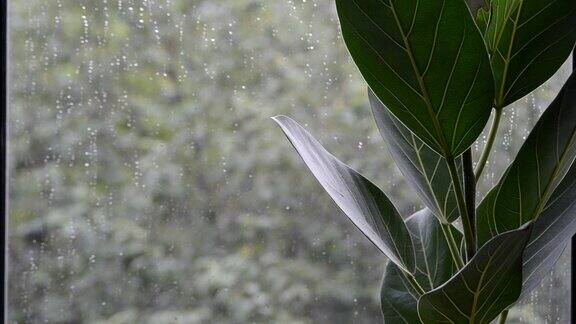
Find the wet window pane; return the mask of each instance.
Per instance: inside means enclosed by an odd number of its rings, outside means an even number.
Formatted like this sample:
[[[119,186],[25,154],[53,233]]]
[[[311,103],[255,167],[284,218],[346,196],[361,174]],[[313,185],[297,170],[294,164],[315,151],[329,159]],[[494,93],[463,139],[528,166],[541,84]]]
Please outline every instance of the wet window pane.
[[[422,207],[394,165],[371,117],[364,84],[342,43],[333,2],[316,0],[276,1],[252,0],[101,0],[11,1],[10,30],[10,227],[9,320],[20,323],[224,323],[275,322],[373,323],[381,320],[378,296],[379,283],[386,261],[364,237],[354,229],[322,191],[269,117],[279,114],[290,115],[302,123],[335,154],[381,186],[405,216]],[[483,194],[499,177],[540,115],[567,77],[570,66],[566,64],[549,83],[506,111],[498,151],[481,184]],[[525,323],[562,322],[568,318],[568,265],[567,258],[533,296],[510,314]]]

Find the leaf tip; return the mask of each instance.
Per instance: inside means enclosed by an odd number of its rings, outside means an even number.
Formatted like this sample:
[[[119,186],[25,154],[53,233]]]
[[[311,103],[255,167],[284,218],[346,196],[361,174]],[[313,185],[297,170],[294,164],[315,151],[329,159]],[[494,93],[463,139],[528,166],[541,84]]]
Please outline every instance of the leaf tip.
[[[280,125],[287,121],[292,121],[292,119],[291,118],[284,115],[278,115],[270,117],[273,121]]]

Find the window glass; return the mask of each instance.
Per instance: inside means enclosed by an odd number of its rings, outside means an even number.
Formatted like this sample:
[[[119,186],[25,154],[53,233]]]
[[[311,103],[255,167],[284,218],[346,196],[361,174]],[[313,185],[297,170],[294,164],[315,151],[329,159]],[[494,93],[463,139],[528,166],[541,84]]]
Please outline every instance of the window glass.
[[[9,237],[9,320],[21,323],[150,323],[345,322],[372,323],[380,321],[378,290],[386,259],[337,211],[269,117],[279,114],[288,114],[306,126],[329,150],[380,185],[406,217],[422,207],[397,170],[374,124],[366,97],[366,86],[350,58],[341,39],[334,5],[332,1],[196,0],[31,0],[10,2],[10,42]],[[496,182],[547,104],[551,101],[570,71],[568,63],[550,82],[506,111],[497,154],[480,186],[483,193]],[[538,292],[511,314],[524,322],[565,321],[568,314],[568,261],[563,261]]]

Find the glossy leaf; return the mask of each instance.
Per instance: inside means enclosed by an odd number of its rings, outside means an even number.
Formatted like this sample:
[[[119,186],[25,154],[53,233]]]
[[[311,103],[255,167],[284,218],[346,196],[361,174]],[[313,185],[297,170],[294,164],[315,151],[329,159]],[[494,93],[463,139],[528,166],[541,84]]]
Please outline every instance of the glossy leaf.
[[[457,219],[459,215],[455,196],[448,168],[444,158],[428,147],[419,139],[396,118],[388,110],[374,94],[369,89],[369,98],[378,129],[387,143],[391,154],[401,172],[423,201],[443,223],[448,223]],[[458,163],[459,168],[462,163]]]
[[[461,154],[472,144],[483,129],[489,117],[494,96],[494,85],[487,52],[482,37],[471,16],[466,3],[462,0],[423,1],[418,0],[336,0],[344,40],[356,64],[372,90],[397,118],[430,147],[443,156],[452,158]]]
[[[503,107],[525,96],[552,76],[567,59],[576,41],[576,0],[492,0],[492,18],[485,36],[486,42],[491,54],[491,62],[494,74],[496,93],[496,107]]]
[[[434,215],[427,208],[416,213],[407,219],[406,223],[412,235],[416,251],[416,272],[415,277],[419,284],[427,291],[439,286],[448,280],[456,271],[456,267],[450,255],[449,248],[446,242],[441,225]],[[392,263],[387,264],[381,290],[381,304],[385,323],[418,323],[419,319],[417,309],[418,293],[413,290],[400,269]],[[457,241],[461,241],[461,235],[456,228],[451,227]]]
[[[503,311],[516,302],[520,295],[522,286],[522,255],[530,236],[530,226],[525,226],[519,229],[498,235],[481,248],[466,266],[445,284],[421,297],[418,304],[419,315],[423,323],[471,323],[478,324],[489,323]]]
[[[411,273],[415,271],[414,249],[410,235],[403,220],[393,205],[382,191],[378,187],[361,175],[337,159],[327,151],[302,127],[290,118],[283,116],[279,116],[274,118],[312,173],[344,213],[389,259],[401,268]]]
[[[570,167],[576,155],[576,88],[576,76],[572,75],[556,98],[544,113],[521,148],[515,159],[495,188],[491,190],[478,207],[477,218],[478,241],[480,246],[492,237],[500,233],[514,229],[535,218],[544,208],[548,200]]]
[[[576,234],[576,164],[573,164],[570,170],[558,186],[551,198],[546,208],[534,223],[530,240],[524,253],[523,278],[523,283],[522,296],[525,297],[537,286],[543,278],[550,274],[565,248],[570,241],[571,237]]]

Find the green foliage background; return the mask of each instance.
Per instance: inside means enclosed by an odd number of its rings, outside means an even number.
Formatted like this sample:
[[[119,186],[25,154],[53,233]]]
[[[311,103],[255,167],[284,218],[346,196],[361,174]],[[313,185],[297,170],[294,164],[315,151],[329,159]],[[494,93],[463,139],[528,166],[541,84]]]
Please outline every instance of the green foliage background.
[[[190,0],[14,1],[10,5],[11,52],[10,149],[10,320],[20,323],[67,323],[90,322],[113,323],[241,323],[250,322],[371,323],[380,321],[378,289],[386,260],[350,225],[319,187],[268,117],[285,113],[304,123],[335,154],[380,185],[405,216],[418,209],[417,198],[401,179],[377,131],[367,101],[365,83],[351,61],[340,36],[334,2],[317,0]],[[497,181],[542,111],[568,75],[568,64],[547,85],[505,112],[503,138],[481,184],[482,194]],[[565,321],[568,312],[566,262],[560,262],[559,270],[527,301],[511,315],[522,322]]]

